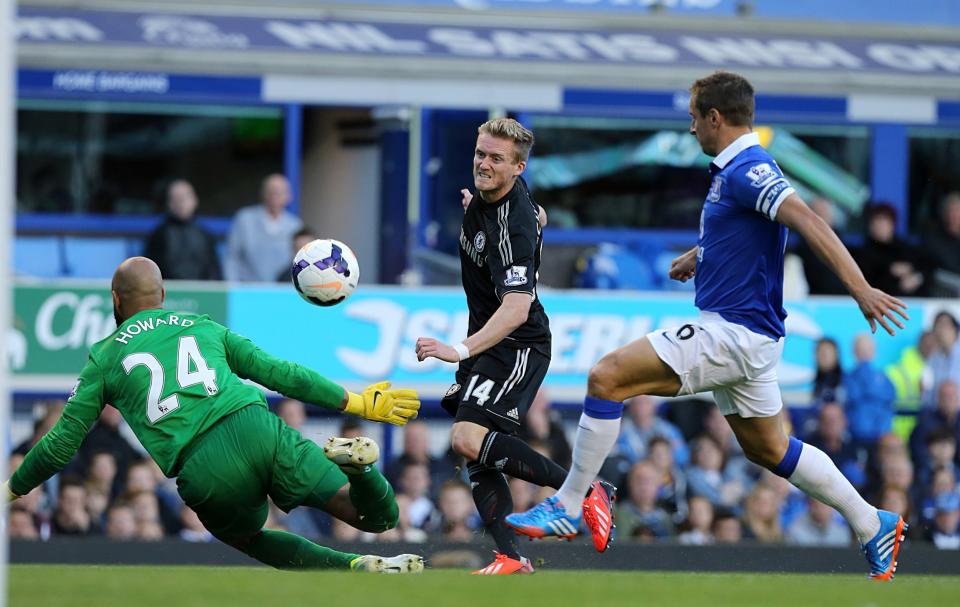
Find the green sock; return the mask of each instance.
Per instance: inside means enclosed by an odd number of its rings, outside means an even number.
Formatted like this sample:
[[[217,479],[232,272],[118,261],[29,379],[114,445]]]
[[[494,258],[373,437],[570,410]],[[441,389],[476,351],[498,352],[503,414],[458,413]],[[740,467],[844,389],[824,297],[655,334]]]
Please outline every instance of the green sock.
[[[283,531],[269,530],[262,530],[241,550],[256,560],[279,569],[349,569],[351,561],[361,555],[340,552],[311,542],[300,536]]]
[[[364,466],[364,472],[357,474],[347,474],[350,482],[349,496],[361,517],[362,528],[366,531],[377,533],[393,528],[398,524],[399,512],[393,489],[386,479],[375,466]]]

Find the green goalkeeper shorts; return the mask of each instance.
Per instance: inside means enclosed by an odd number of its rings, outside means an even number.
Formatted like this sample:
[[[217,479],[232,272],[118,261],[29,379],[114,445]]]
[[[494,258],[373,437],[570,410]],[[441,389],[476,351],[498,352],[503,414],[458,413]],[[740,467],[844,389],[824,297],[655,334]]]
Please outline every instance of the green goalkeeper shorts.
[[[177,482],[178,490],[185,503],[197,513],[204,526],[214,535],[223,540],[248,537],[262,529],[268,514],[267,496],[271,497],[276,505],[286,512],[302,504],[322,508],[337,491],[348,483],[348,479],[338,467],[326,458],[321,448],[287,425],[263,406],[251,405],[230,414],[191,443],[182,456]]]

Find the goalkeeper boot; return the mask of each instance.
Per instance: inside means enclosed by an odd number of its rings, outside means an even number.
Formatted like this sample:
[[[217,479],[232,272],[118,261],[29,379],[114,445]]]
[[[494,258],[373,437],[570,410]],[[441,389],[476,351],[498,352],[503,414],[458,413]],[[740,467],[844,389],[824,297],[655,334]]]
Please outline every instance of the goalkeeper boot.
[[[323,449],[326,456],[330,461],[338,465],[345,474],[362,474],[367,467],[375,463],[379,457],[379,447],[376,442],[367,437],[345,438],[331,437],[326,442]]]
[[[365,555],[357,557],[350,562],[351,571],[393,574],[418,574],[424,571],[424,560],[422,556],[411,554],[402,554],[392,557],[385,557],[373,555]]]
[[[598,480],[593,483],[582,505],[584,523],[591,533],[595,549],[599,552],[604,552],[609,546],[613,539],[615,527],[613,505],[616,501],[617,487],[607,482]]]
[[[878,581],[888,581],[892,579],[896,570],[899,550],[905,538],[904,534],[908,527],[904,520],[898,514],[878,509],[878,515],[881,523],[879,532],[868,542],[860,547],[870,566],[869,578]]]
[[[570,540],[578,534],[582,516],[572,517],[567,514],[565,509],[555,496],[547,498],[542,502],[526,512],[510,514],[505,519],[505,523],[519,534],[536,539],[550,537],[555,537]]]
[[[501,553],[495,553],[495,560],[487,566],[472,572],[475,575],[497,575],[520,574],[530,574],[534,573],[534,568],[530,560],[525,557],[520,556],[518,560]]]

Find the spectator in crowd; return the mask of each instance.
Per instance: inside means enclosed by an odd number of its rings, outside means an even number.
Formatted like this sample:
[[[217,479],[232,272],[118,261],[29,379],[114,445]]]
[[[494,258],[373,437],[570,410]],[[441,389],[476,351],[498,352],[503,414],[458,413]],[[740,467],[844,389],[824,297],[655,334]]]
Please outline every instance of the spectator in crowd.
[[[618,530],[623,536],[644,539],[664,539],[673,535],[672,517],[658,505],[657,498],[660,488],[661,473],[651,462],[644,460],[632,465],[627,478],[627,499],[617,505],[617,522]]]
[[[409,463],[402,468],[398,482],[399,491],[398,495],[402,494],[411,500],[408,512],[411,524],[418,528],[423,528],[434,515],[434,506],[429,496],[430,490],[430,478],[428,466],[423,463]]]
[[[936,347],[928,359],[929,385],[925,387],[924,403],[927,408],[934,406],[938,397],[941,384],[948,381],[956,382],[960,381],[960,340],[958,340],[958,322],[950,312],[942,311],[935,316],[933,327]]]
[[[104,529],[107,509],[110,503],[110,495],[95,488],[91,488],[88,484],[86,487],[86,509],[91,521],[92,527],[98,532]]]
[[[894,416],[894,403],[896,396],[894,386],[887,377],[873,362],[876,354],[876,346],[872,337],[866,333],[856,336],[854,343],[855,367],[849,373],[845,374],[843,383],[846,391],[846,412],[849,422],[849,430],[855,445],[871,447],[880,436],[891,430]]]
[[[128,503],[122,500],[117,500],[107,511],[106,535],[109,539],[126,541],[137,539],[137,524],[133,510]]]
[[[763,484],[757,483],[746,500],[744,514],[744,539],[752,539],[762,543],[778,543],[783,541],[783,536],[780,519],[779,510],[781,505],[774,490]]]
[[[53,528],[55,533],[61,535],[85,535],[95,531],[92,525],[91,520],[86,508],[86,490],[82,481],[78,478],[68,476],[61,479],[59,494],[53,516]]]
[[[800,238],[794,252],[802,260],[804,273],[810,294],[819,295],[845,295],[849,292],[837,276],[818,256],[804,239]],[[811,200],[810,207],[826,224],[835,229],[836,214],[834,204],[828,199],[820,197]]]
[[[786,543],[805,546],[845,546],[849,545],[851,538],[848,526],[839,520],[833,509],[813,498],[808,498],[808,510],[788,527],[786,534]]]
[[[902,349],[899,360],[888,365],[884,370],[894,386],[896,393],[895,407],[899,409],[916,409],[921,405],[923,394],[923,383],[928,361],[936,348],[936,340],[932,331],[923,331],[916,347],[909,347]]]
[[[960,440],[960,392],[958,392],[958,384],[953,381],[943,381],[938,388],[938,396],[935,409],[921,411],[918,417],[917,423],[910,436],[910,447],[913,461],[924,462],[928,460],[927,443],[927,437],[939,428],[942,428],[953,435],[955,439]]]
[[[275,412],[289,427],[302,433],[307,416],[304,403],[295,399],[283,398],[276,406]]]
[[[340,425],[338,436],[344,438],[357,438],[365,435],[363,423],[359,418],[345,417]]]
[[[842,402],[844,396],[841,390],[843,377],[838,346],[835,340],[829,337],[825,337],[818,340],[815,347],[815,372],[813,398],[815,403],[832,402]]]
[[[679,543],[686,545],[704,545],[713,543],[713,536],[711,531],[713,523],[714,513],[713,505],[704,497],[694,497],[689,502],[688,516],[682,527],[683,531],[678,536]]]
[[[685,473],[674,461],[674,450],[668,439],[657,436],[651,440],[648,449],[649,455],[648,459],[662,474],[661,488],[658,494],[658,502],[668,511],[673,513],[676,519],[682,521],[688,516],[687,485]]]
[[[438,491],[441,484],[451,476],[455,465],[445,458],[435,458],[430,452],[430,438],[429,425],[423,421],[414,421],[407,424],[403,429],[403,450],[400,455],[392,459],[387,466],[386,476],[394,485],[398,482],[401,471],[409,464],[421,464],[426,466],[429,472],[430,486],[433,492]]]
[[[161,491],[158,479],[163,478],[162,473],[158,474],[157,467],[154,461],[147,459],[143,459],[129,466],[127,477],[126,491],[128,495],[138,495],[143,492],[153,495],[156,503],[157,519],[162,525],[167,534],[175,534],[180,528],[179,513],[181,500],[177,497],[173,499],[161,499]],[[138,516],[138,524],[143,522],[137,509],[138,502],[131,497],[130,502]],[[146,509],[145,500],[141,499],[140,501]]]
[[[692,463],[687,472],[688,491],[691,498],[699,496],[708,499],[715,508],[736,509],[744,493],[744,488],[741,483],[724,475],[724,465],[722,452],[714,440],[706,436],[700,436],[691,443],[692,457]]]
[[[223,276],[217,250],[215,237],[195,222],[195,215],[198,204],[197,196],[192,185],[187,180],[177,179],[169,183],[166,189],[166,218],[147,238],[144,255],[157,263],[165,279],[198,280],[222,280]]]
[[[137,526],[137,539],[145,541],[154,541],[164,538],[164,528],[160,518],[160,506],[156,494],[150,491],[142,490],[128,493],[128,500],[133,511]]]
[[[61,416],[65,405],[65,401],[51,400],[34,406],[34,412],[39,411],[39,415],[35,415],[32,435],[15,447],[12,453],[18,455],[25,456],[30,449],[54,426]]]
[[[890,460],[908,457],[907,448],[900,436],[892,432],[881,436],[867,460],[867,484],[863,490],[864,494],[871,495],[879,494],[883,487],[882,480],[882,471]]]
[[[908,493],[904,490],[892,487],[888,487],[881,491],[879,501],[876,503],[878,508],[899,514],[907,523],[912,523],[913,510],[912,506],[912,502]]]
[[[923,296],[928,293],[931,282],[930,267],[927,256],[918,248],[896,237],[897,212],[891,205],[884,203],[870,205],[866,212],[867,234],[864,245],[855,251],[854,255],[867,281],[873,286],[889,294],[896,296]]]
[[[8,516],[8,534],[10,539],[35,541],[40,539],[39,531],[33,517],[29,511],[15,504],[11,506]]]
[[[940,221],[933,223],[925,234],[923,240],[924,246],[932,258],[936,267],[960,276],[960,191],[955,191],[946,195],[941,203],[940,214]]]
[[[917,482],[920,487],[927,487],[932,480],[934,471],[945,469],[955,473],[957,466],[957,436],[946,427],[940,427],[927,434],[925,441],[928,456],[925,460],[916,462],[917,470]]]
[[[202,543],[211,542],[213,538],[212,534],[204,527],[196,513],[185,504],[181,506],[180,517],[182,528],[179,533],[180,539],[190,542],[197,543]]]
[[[732,513],[726,512],[718,512],[715,515],[712,527],[712,533],[715,543],[720,544],[737,544],[742,540],[743,534],[743,528],[740,519]]]
[[[529,444],[533,441],[541,441],[546,447],[550,458],[564,468],[570,468],[572,452],[564,430],[562,419],[558,413],[552,409],[551,402],[545,390],[541,388],[537,393],[529,408],[523,425],[520,430],[520,437]]]
[[[960,513],[960,494],[953,492],[937,495],[935,502],[935,513],[934,524],[930,539],[938,549],[956,550],[960,549]]]
[[[441,531],[443,538],[449,541],[459,541],[466,542],[474,539],[473,527],[475,527],[476,509],[474,505],[470,487],[458,479],[451,479],[443,483],[439,492],[438,503],[440,518]]]
[[[291,247],[290,260],[293,260],[298,252],[307,244],[318,238],[310,228],[303,226],[292,235],[291,242]],[[277,276],[276,280],[279,282],[290,282],[292,279],[291,268],[289,262],[287,267],[283,268]]]
[[[92,455],[86,477],[86,485],[89,493],[98,493],[107,496],[110,500],[114,495],[114,490],[117,473],[117,465],[113,454],[108,451],[100,451]]]
[[[117,472],[112,495],[119,495],[123,490],[123,484],[126,478],[129,466],[144,457],[121,435],[122,417],[118,410],[108,404],[103,409],[98,420],[84,439],[78,452],[73,461],[67,469],[72,472],[85,473],[90,467],[90,461],[95,453],[108,452],[114,456]]]
[[[821,407],[818,417],[818,425],[816,431],[809,439],[810,444],[818,448],[828,455],[837,467],[855,487],[862,487],[866,481],[865,471],[860,463],[857,450],[847,434],[847,420],[843,409],[837,404],[828,402]]]
[[[957,475],[954,468],[943,467],[934,470],[931,475],[931,481],[923,488],[925,490],[921,504],[920,512],[921,522],[928,528],[932,527],[936,512],[936,506],[935,501],[937,496],[946,493],[955,493],[958,491],[957,482]]]
[[[290,245],[293,236],[303,225],[300,219],[286,210],[292,198],[289,182],[282,174],[273,174],[264,179],[261,190],[262,203],[241,209],[235,216],[228,237],[228,248],[225,266],[226,278],[231,281],[264,282],[274,281],[279,274],[291,265]]]
[[[657,415],[657,401],[651,396],[642,395],[631,398],[625,403],[627,415],[623,418],[615,452],[626,457],[631,464],[647,458],[650,439],[657,437],[662,437],[668,440],[674,451],[674,460],[681,466],[686,465],[689,457],[686,444],[680,431],[671,423]]]
[[[411,501],[409,497],[404,495],[397,495],[396,498],[399,514],[397,527],[377,536],[382,539],[389,534],[396,534],[396,540],[411,543],[424,543],[428,538],[426,531],[413,526],[409,516]]]

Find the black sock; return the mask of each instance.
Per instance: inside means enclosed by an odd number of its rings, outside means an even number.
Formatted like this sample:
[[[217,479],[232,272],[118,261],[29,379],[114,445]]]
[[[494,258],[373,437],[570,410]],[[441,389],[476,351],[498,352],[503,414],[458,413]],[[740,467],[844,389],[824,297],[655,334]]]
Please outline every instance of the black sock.
[[[486,529],[494,539],[498,552],[514,559],[520,559],[515,532],[504,524],[504,518],[513,511],[513,502],[508,483],[501,472],[496,469],[474,461],[468,464],[469,477],[471,482],[474,501]]]
[[[559,489],[567,476],[567,470],[536,451],[523,441],[518,438],[490,430],[482,441],[479,458],[479,462],[500,470],[510,476],[538,485]]]

